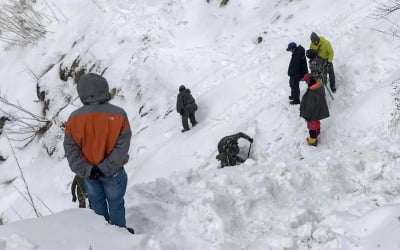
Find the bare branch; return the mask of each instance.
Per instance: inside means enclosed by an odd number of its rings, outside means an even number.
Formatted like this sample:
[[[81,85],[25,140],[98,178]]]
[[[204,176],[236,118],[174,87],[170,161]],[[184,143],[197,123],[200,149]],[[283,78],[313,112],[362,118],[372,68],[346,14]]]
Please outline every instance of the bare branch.
[[[20,165],[17,156],[16,158],[16,154],[7,134],[5,134],[5,138],[6,137],[9,144],[10,145],[13,156],[17,164],[19,170],[26,189],[29,200],[20,192],[21,194],[27,201],[32,207],[37,217],[39,217],[41,216],[39,212],[36,207],[29,189],[29,187],[25,178],[24,173]],[[14,184],[12,185],[19,191]]]
[[[53,124],[51,121],[43,117],[36,115],[17,104],[12,103],[5,98],[0,96],[0,103],[7,105],[10,109],[10,111],[0,108],[0,116],[5,117],[3,122],[2,131],[6,132],[10,135],[12,135],[11,140],[25,143],[22,147],[26,147],[30,143],[38,136],[43,135]]]
[[[386,3],[380,3],[380,6],[377,7],[372,15],[372,17],[377,19],[386,18],[391,14],[399,10],[400,10],[400,1],[398,0],[391,0]]]
[[[44,37],[46,33],[45,25],[41,23],[42,15],[33,9],[32,5],[24,1],[9,0],[9,3],[0,4],[0,41],[2,41],[9,45],[16,45],[23,46],[34,42],[39,39]]]

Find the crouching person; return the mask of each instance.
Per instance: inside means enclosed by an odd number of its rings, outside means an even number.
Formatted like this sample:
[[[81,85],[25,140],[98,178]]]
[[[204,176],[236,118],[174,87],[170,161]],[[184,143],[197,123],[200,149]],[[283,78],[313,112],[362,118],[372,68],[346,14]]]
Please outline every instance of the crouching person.
[[[218,150],[219,154],[215,157],[220,161],[221,161],[221,168],[228,166],[234,166],[244,162],[245,160],[239,157],[238,155],[240,151],[238,143],[238,140],[241,138],[247,139],[250,143],[253,143],[253,139],[245,133],[239,132],[239,133],[228,136],[223,137],[219,142],[218,145]]]
[[[126,112],[121,108],[113,105],[109,103],[110,98],[108,82],[102,76],[91,73],[82,76],[79,80],[77,86],[77,91],[83,106],[71,113],[65,128],[64,149],[71,170],[80,176],[84,178],[87,190],[90,205],[96,214],[102,215],[109,223],[121,227],[126,227],[124,196],[126,191],[127,183],[127,175],[124,169],[124,165],[129,159],[128,151],[132,134]],[[133,229],[127,228],[129,232],[133,233]]]
[[[325,94],[324,86],[321,80],[315,80],[312,75],[308,73],[302,78],[308,85],[307,91],[305,93],[302,98],[300,106],[300,116],[305,119],[307,123],[307,127],[309,131],[309,137],[305,140],[307,140],[308,145],[317,146],[320,132],[320,120],[327,118],[330,116]]]

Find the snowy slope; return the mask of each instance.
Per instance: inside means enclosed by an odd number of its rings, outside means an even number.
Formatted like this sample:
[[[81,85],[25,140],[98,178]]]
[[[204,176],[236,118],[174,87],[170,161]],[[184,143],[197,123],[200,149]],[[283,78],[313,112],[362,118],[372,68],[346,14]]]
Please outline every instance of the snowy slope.
[[[393,131],[394,92],[392,82],[399,78],[398,41],[377,31],[393,27],[387,21],[368,18],[378,3],[372,1],[232,1],[222,9],[216,1],[160,0],[143,1],[113,0],[96,1],[56,0],[56,4],[66,18],[51,24],[46,38],[28,47],[3,50],[0,57],[1,95],[41,116],[42,106],[36,95],[37,84],[51,102],[45,116],[54,123],[48,132],[23,150],[20,143],[11,140],[41,215],[54,214],[35,220],[21,220],[35,216],[32,209],[20,193],[26,193],[6,135],[0,136],[0,154],[8,159],[0,165],[0,214],[7,225],[0,227],[0,249],[56,249],[62,236],[75,239],[74,225],[64,221],[76,221],[83,237],[63,244],[64,249],[111,249],[107,238],[116,237],[114,249],[130,249],[131,245],[143,249],[372,249],[379,246],[383,249],[392,249],[400,244],[396,234],[399,185],[399,138]],[[88,210],[75,209],[63,211],[77,206],[70,202],[69,186],[73,176],[63,155],[61,126],[71,111],[81,105],[77,96],[73,79],[60,80],[59,69],[72,64],[77,57],[81,65],[103,74],[117,93],[111,102],[126,108],[134,134],[130,151],[131,161],[125,166],[130,178],[126,197],[128,222],[139,234],[128,239],[125,232],[111,230]],[[334,62],[338,90],[333,100],[327,97],[332,117],[322,121],[321,141],[317,148],[306,146],[305,139],[308,135],[305,123],[299,116],[298,106],[288,106],[289,89],[287,71],[290,54],[285,51],[288,42],[294,41],[308,48],[310,31],[314,31],[330,40],[335,50]],[[219,169],[215,159],[217,142],[222,137],[242,130],[255,138],[250,159],[239,167]],[[174,109],[178,88],[182,83],[190,88],[199,106],[197,117],[200,125],[186,133],[180,133],[180,118]],[[33,232],[54,233],[54,240],[45,238]],[[242,151],[247,151],[247,142],[241,142]],[[259,44],[255,43],[260,35],[264,40]],[[398,21],[400,14],[390,17]],[[1,108],[15,112],[2,104]],[[307,86],[301,84],[301,93]]]

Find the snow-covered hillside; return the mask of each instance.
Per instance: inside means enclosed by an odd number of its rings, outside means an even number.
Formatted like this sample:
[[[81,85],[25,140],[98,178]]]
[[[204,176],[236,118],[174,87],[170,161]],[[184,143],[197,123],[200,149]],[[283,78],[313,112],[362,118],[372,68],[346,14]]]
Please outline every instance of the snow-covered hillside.
[[[60,18],[48,24],[46,38],[24,48],[14,47],[0,50],[0,96],[44,118],[44,122],[33,121],[40,126],[49,125],[47,132],[36,138],[24,149],[20,134],[7,121],[0,139],[0,155],[7,160],[0,162],[0,217],[5,225],[0,227],[0,249],[301,249],[394,249],[400,247],[399,230],[400,189],[398,168],[400,155],[399,138],[394,129],[396,103],[393,82],[400,78],[398,59],[399,40],[378,31],[393,29],[391,22],[369,18],[379,4],[372,0],[357,1],[299,0],[265,1],[261,0],[229,1],[227,6],[220,8],[217,0],[167,0],[100,0],[96,1],[56,0],[53,15],[45,2],[38,1],[36,8]],[[129,178],[126,199],[127,223],[138,232],[134,236],[107,224],[90,210],[76,208],[77,204],[71,202],[70,187],[73,175],[64,156],[62,127],[71,112],[80,106],[73,75],[82,68],[99,73],[104,72],[114,96],[112,103],[121,106],[127,111],[133,131],[129,161],[126,168]],[[290,55],[285,49],[292,40],[308,49],[311,31],[330,39],[335,51],[334,63],[337,79],[337,90],[333,100],[327,96],[331,117],[323,121],[319,147],[309,147],[305,140],[308,134],[305,122],[299,116],[299,107],[288,105],[289,86],[287,72]],[[249,159],[240,166],[218,169],[216,146],[220,138],[240,131],[244,132],[255,138]],[[196,115],[200,124],[186,133],[181,133],[180,115],[175,111],[176,96],[181,83],[190,88],[199,106]],[[37,219],[26,197],[25,187],[7,136],[11,142],[41,217]],[[15,114],[16,109],[1,102],[1,109]],[[395,23],[400,21],[399,11],[388,18]],[[241,144],[243,152],[249,148],[244,140]],[[302,82],[301,95],[307,87]]]

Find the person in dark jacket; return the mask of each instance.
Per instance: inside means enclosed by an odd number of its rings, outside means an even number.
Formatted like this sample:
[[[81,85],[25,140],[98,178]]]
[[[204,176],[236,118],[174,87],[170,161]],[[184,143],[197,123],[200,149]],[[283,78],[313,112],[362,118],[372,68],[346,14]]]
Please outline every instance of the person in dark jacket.
[[[176,111],[181,115],[182,119],[182,123],[183,127],[182,132],[185,132],[189,130],[188,118],[189,119],[193,127],[194,126],[198,123],[197,122],[195,118],[195,112],[198,108],[196,102],[195,104],[195,100],[191,94],[190,89],[188,89],[183,85],[182,84],[179,88],[179,93],[177,96]]]
[[[330,117],[328,106],[325,96],[325,92],[323,83],[319,80],[314,79],[309,73],[304,76],[302,80],[306,81],[308,88],[305,94],[303,95],[300,106],[300,116],[306,120],[309,131],[309,136],[307,140],[308,145],[317,146],[318,142],[318,138],[320,133],[320,120]]]
[[[83,106],[72,112],[66,124],[65,130],[64,145],[65,154],[71,170],[84,179],[91,209],[93,209],[96,214],[101,215],[110,223],[117,226],[126,228],[126,224],[124,198],[127,186],[127,176],[124,167],[129,158],[128,152],[132,135],[127,115],[123,109],[109,103],[110,98],[109,87],[106,79],[99,75],[92,73],[81,76],[77,84],[77,91]],[[127,228],[129,232],[133,233],[133,229]]]
[[[219,154],[215,157],[221,161],[221,168],[228,166],[234,166],[238,164],[243,163],[245,160],[239,157],[238,155],[240,151],[238,143],[238,140],[241,138],[247,139],[250,143],[253,143],[253,138],[252,138],[246,134],[241,132],[228,136],[226,136],[221,139],[218,144],[218,150]]]
[[[288,44],[287,51],[292,52],[292,56],[289,64],[288,71],[288,76],[290,77],[289,82],[291,90],[291,95],[289,96],[290,102],[292,105],[296,104],[300,104],[300,95],[299,82],[302,77],[308,72],[307,63],[305,55],[305,49],[301,45],[297,45],[294,41]]]
[[[77,175],[75,175],[71,186],[72,202],[76,202],[78,197],[78,199],[80,208],[85,208],[86,206],[86,201],[87,195],[83,178]]]
[[[325,86],[327,79],[327,61],[322,58],[321,58],[315,50],[310,49],[306,51],[306,56],[309,60],[309,65],[311,76],[318,81],[319,79]]]

